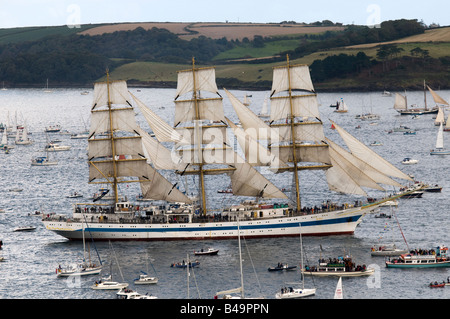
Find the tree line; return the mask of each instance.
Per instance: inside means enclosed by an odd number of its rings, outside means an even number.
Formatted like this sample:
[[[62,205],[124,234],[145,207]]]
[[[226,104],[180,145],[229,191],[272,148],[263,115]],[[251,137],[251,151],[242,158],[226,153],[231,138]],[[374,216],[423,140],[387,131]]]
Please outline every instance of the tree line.
[[[184,40],[165,29],[153,28],[149,30],[138,28],[131,31],[120,31],[93,36],[76,34],[48,36],[37,41],[26,41],[0,45],[0,80],[13,84],[32,85],[45,82],[47,78],[62,85],[79,84],[88,84],[103,76],[107,67],[111,70],[120,65],[132,61],[147,61],[186,64],[190,63],[193,56],[199,64],[209,64],[219,53],[241,45],[246,45],[250,42],[253,47],[262,48],[269,41],[275,41],[277,38],[256,36],[252,40],[246,39],[242,40],[214,39],[201,36],[188,40]],[[381,41],[387,41],[424,32],[425,26],[416,20],[406,20],[384,21],[379,28],[371,28],[363,26],[348,26],[344,31],[328,32],[318,35],[304,35],[299,37],[299,46],[294,50],[282,52],[282,58],[273,58],[269,61],[265,60],[257,60],[252,63],[262,63],[275,62],[279,59],[284,59],[285,54],[290,54],[293,59],[318,51],[348,45]],[[370,59],[361,53],[354,57],[337,56],[328,58],[321,62],[317,61],[311,66],[317,79],[323,79],[359,70],[371,63]],[[418,55],[424,53],[416,51]]]
[[[103,76],[106,68],[112,69],[124,63],[137,60],[173,63],[189,63],[194,55],[198,63],[206,63],[222,51],[232,48],[236,43],[223,39],[212,39],[201,36],[188,41],[180,39],[174,34],[165,29],[153,28],[149,30],[138,28],[132,31],[120,31],[94,36],[73,34],[69,35],[53,35],[40,40],[6,44],[0,46],[0,79],[10,82],[24,84],[43,83],[47,77],[62,84],[75,84],[90,83],[94,80]]]

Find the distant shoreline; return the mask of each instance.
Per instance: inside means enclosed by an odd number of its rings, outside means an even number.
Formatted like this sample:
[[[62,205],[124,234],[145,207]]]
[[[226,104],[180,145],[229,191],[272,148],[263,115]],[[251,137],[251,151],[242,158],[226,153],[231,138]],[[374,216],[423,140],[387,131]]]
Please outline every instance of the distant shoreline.
[[[393,86],[386,87],[384,86],[374,85],[371,83],[363,83],[360,85],[356,85],[337,87],[330,87],[332,84],[324,82],[325,83],[315,83],[314,85],[317,93],[349,92],[382,92],[385,90],[395,92],[395,91],[402,92],[405,90],[412,91],[419,91],[421,90],[416,83],[406,86],[397,87]],[[269,91],[272,87],[264,85],[258,85],[257,83],[249,82],[244,83],[240,82],[239,85],[233,86],[228,80],[226,85],[221,85],[219,80],[218,83],[218,88],[226,87],[228,89],[246,91]],[[129,88],[163,88],[176,89],[176,82],[142,82],[134,80],[126,80]],[[62,84],[50,86],[49,89],[92,89],[94,85],[94,82],[86,84]],[[22,84],[15,86],[9,86],[5,84],[5,89],[40,89],[45,90],[42,85]],[[439,90],[450,90],[450,87],[445,86],[441,86]]]

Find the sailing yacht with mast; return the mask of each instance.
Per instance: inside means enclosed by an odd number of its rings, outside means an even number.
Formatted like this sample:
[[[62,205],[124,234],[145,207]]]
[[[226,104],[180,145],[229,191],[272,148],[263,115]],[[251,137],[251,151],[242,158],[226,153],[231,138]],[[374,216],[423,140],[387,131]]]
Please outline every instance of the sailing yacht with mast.
[[[325,138],[316,97],[307,66],[287,65],[275,68],[271,100],[271,126],[267,124],[232,95],[227,93],[235,109],[242,107],[246,109],[245,117],[238,113],[245,131],[235,125],[224,116],[222,97],[217,90],[214,67],[197,68],[193,59],[192,68],[178,72],[178,83],[176,92],[174,126],[170,126],[128,91],[126,81],[110,81],[108,73],[104,83],[95,83],[93,105],[91,109],[91,125],[88,143],[89,183],[109,183],[115,196],[112,205],[92,203],[76,204],[71,218],[59,215],[42,218],[45,228],[69,239],[81,239],[83,215],[90,221],[89,230],[94,240],[164,240],[229,239],[238,237],[237,219],[240,215],[240,228],[246,238],[291,236],[299,236],[301,223],[303,236],[318,235],[352,234],[363,216],[384,202],[396,198],[388,197],[372,203],[339,205],[328,203],[312,213],[301,208],[298,172],[305,170],[326,170],[330,190],[366,196],[361,186],[384,190],[379,184],[403,186],[386,175],[411,181],[410,177],[398,170],[340,128],[339,132],[350,142],[351,154]],[[209,219],[211,209],[206,196],[206,175],[226,174],[230,178],[233,195],[254,197],[257,201],[247,201],[221,210],[214,219]],[[288,197],[254,167],[267,165],[278,173],[289,172],[294,174],[295,188],[294,205],[261,203],[260,200],[273,199],[287,201]],[[174,171],[183,176],[194,175],[198,177],[198,203],[184,194],[174,185],[162,176],[157,170]],[[144,199],[162,200],[167,203],[143,208],[136,204],[118,199],[119,184],[139,182]],[[238,155],[229,144],[226,132],[229,124],[239,140],[251,142],[244,149],[245,159]],[[133,104],[137,105],[154,133],[155,139],[139,127],[135,120]],[[263,138],[270,139],[270,151],[253,142]],[[173,143],[172,152],[164,146],[162,142]],[[306,95],[293,94],[296,90],[307,91]],[[250,122],[254,129],[246,129]],[[250,137],[249,132],[260,133]],[[308,163],[301,166],[297,163]]]
[[[447,150],[444,148],[443,125],[441,121],[440,126],[438,132],[436,141],[436,145],[435,149],[430,151],[430,155],[450,155],[450,150]]]
[[[424,86],[423,90],[424,92],[424,108],[413,107],[415,108],[408,108],[406,92],[404,96],[400,94],[396,93],[394,105],[394,109],[402,115],[413,115],[430,114],[439,113],[439,108],[438,104],[447,105],[449,104],[436,94],[424,81]],[[428,89],[432,95],[433,98],[437,105],[431,108],[428,108],[427,103],[426,93],[426,89]]]

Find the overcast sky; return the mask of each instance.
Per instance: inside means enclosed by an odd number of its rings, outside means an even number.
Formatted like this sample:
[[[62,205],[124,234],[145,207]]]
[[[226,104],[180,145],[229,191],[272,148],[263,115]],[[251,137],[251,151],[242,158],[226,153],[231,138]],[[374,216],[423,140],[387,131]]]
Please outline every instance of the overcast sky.
[[[450,0],[430,0],[426,1],[412,0],[309,0],[228,0],[224,1],[204,0],[56,0],[0,0],[0,28],[35,26],[70,25],[121,22],[258,22],[264,23],[287,21],[306,22],[306,23],[325,20],[347,24],[372,25],[388,20],[401,19],[418,19],[426,24],[437,23],[443,26],[450,25]]]

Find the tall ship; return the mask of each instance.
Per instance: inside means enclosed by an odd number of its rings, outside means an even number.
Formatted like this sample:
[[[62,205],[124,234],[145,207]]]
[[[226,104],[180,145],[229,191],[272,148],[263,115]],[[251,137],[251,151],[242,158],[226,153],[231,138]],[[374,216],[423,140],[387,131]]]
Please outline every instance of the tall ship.
[[[113,195],[113,203],[105,203],[97,197],[93,202],[75,204],[72,216],[60,215],[47,215],[42,218],[47,229],[71,240],[81,240],[83,228],[94,240],[193,240],[237,238],[239,234],[248,238],[299,236],[301,227],[302,236],[352,234],[365,215],[386,201],[404,195],[402,193],[375,201],[338,204],[325,199],[311,210],[302,207],[300,189],[301,182],[300,173],[306,170],[324,170],[330,191],[368,196],[362,187],[384,190],[381,185],[403,186],[392,177],[411,181],[410,177],[403,173],[364,145],[335,123],[332,123],[348,146],[348,151],[325,137],[316,95],[307,65],[291,65],[288,57],[286,64],[274,69],[271,99],[270,125],[262,120],[232,94],[225,90],[242,124],[240,128],[224,115],[223,100],[216,85],[214,67],[197,68],[193,59],[192,68],[178,72],[178,83],[175,96],[175,113],[173,126],[168,124],[128,90],[125,81],[110,81],[107,73],[106,82],[95,83],[88,146],[89,183],[107,184]],[[212,203],[208,201],[207,190],[218,185],[208,184],[219,174],[229,177],[233,196],[244,196],[244,201],[212,213]],[[163,172],[196,177],[198,196],[190,197],[164,177]],[[277,174],[288,174],[292,176],[293,186],[290,198],[261,173],[263,167]],[[120,185],[139,182],[142,200],[150,201],[148,205],[130,201],[122,194]],[[154,133],[154,138],[138,125],[134,115],[136,105]],[[232,130],[243,152],[234,151],[227,133]]]

